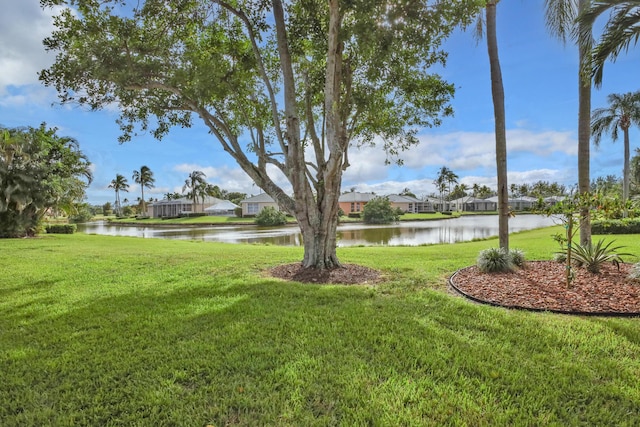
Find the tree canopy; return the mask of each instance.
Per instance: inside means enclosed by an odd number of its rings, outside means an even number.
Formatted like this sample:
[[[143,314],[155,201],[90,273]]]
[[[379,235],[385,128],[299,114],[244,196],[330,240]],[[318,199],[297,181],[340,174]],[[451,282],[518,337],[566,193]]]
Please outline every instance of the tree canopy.
[[[90,163],[86,157],[79,149],[78,142],[72,138],[58,136],[56,128],[49,128],[43,123],[39,128],[0,128],[0,237],[16,237],[36,234],[40,221],[48,210],[54,211],[61,210],[69,214],[73,214],[76,204],[84,198],[86,188],[91,181]]]
[[[380,143],[390,161],[399,159],[398,154],[419,142],[415,135],[420,128],[440,125],[442,117],[453,113],[449,103],[455,87],[428,70],[432,65],[445,63],[446,55],[439,46],[457,25],[468,23],[481,3],[477,0],[407,2],[400,0],[341,1],[335,0],[258,1],[252,0],[150,0],[142,1],[42,0],[43,6],[64,5],[71,6],[56,19],[56,31],[44,41],[47,49],[57,53],[56,62],[39,76],[44,83],[57,88],[63,102],[76,102],[98,109],[116,103],[120,108],[121,141],[128,141],[139,130],[150,130],[161,139],[173,126],[192,126],[197,116],[244,171],[287,212],[295,216],[305,239],[304,266],[324,268],[340,265],[335,252],[338,202],[343,171],[349,167],[348,150],[352,145]],[[294,195],[277,185],[274,176],[276,169],[286,177]]]

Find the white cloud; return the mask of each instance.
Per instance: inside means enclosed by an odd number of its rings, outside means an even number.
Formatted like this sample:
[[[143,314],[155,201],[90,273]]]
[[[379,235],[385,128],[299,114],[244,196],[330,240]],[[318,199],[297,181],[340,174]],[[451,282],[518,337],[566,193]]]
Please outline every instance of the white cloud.
[[[421,144],[410,151],[405,157],[405,166],[418,169],[428,166],[437,166],[446,165],[455,170],[470,170],[480,167],[495,167],[495,139],[493,133],[469,132],[456,132],[443,135],[420,135]],[[577,154],[577,142],[572,136],[570,132],[563,132],[553,131],[537,132],[521,129],[507,130],[507,148],[510,156],[522,153],[529,153],[537,156],[548,157],[559,153],[573,156]]]
[[[38,0],[23,0],[19,1],[4,1],[2,5],[4,19],[0,29],[0,79],[0,96],[7,96],[9,86],[24,86],[38,83],[37,73],[42,69],[48,67],[53,61],[54,55],[46,52],[42,43],[43,39],[51,34],[53,27],[52,15],[56,14],[62,9],[58,7],[51,10],[41,10]],[[18,102],[15,98],[12,102]]]
[[[204,172],[206,176],[206,181],[230,192],[240,192],[250,194],[257,194],[263,192],[244,171],[238,167],[230,167],[226,165],[219,167],[205,166],[197,164],[185,164],[176,165],[173,169],[175,171],[185,173],[185,179],[188,174],[196,170]],[[291,187],[284,175],[273,165],[267,165],[268,174],[275,183],[288,193],[292,191]]]
[[[401,154],[405,168],[424,171],[445,165],[460,175],[466,171],[472,172],[478,169],[491,170],[495,168],[495,141],[493,133],[470,132],[456,132],[442,135],[420,135],[420,144]],[[570,132],[547,131],[537,132],[521,129],[507,131],[509,157],[521,157],[529,159],[529,165],[542,164],[546,160],[557,159],[561,156],[575,156],[577,152],[577,143]],[[349,153],[350,166],[344,175],[344,181],[349,183],[385,180],[388,176],[392,166],[385,165],[386,153],[379,147],[366,146],[359,148],[353,147]]]

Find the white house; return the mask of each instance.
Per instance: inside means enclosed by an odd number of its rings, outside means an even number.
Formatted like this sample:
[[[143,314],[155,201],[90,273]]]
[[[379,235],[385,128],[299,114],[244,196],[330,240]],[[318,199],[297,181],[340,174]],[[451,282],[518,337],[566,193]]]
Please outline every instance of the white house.
[[[199,198],[194,206],[193,201],[185,197],[176,199],[156,201],[148,205],[147,213],[154,218],[171,218],[188,215],[194,213],[204,213],[216,215],[234,215],[234,209],[238,206],[228,201],[208,196],[203,199]],[[219,208],[209,209],[214,206],[223,206],[223,209]]]
[[[508,204],[511,210],[517,211],[530,210],[534,208],[537,203],[537,199],[532,197],[525,196],[518,198],[508,198]],[[494,196],[487,199],[493,201],[497,206],[498,200],[498,196]]]
[[[475,198],[471,196],[467,196],[450,201],[451,210],[457,211],[480,212],[494,211],[497,210],[497,202],[490,199],[481,199]]]
[[[258,214],[261,210],[268,206],[274,207],[276,210],[280,210],[279,206],[272,197],[265,193],[258,194],[260,195],[250,197],[241,201],[240,203],[242,208],[242,216],[254,216]]]
[[[398,208],[407,213],[417,213],[434,212],[435,210],[433,203],[429,200],[421,200],[414,197],[402,195],[392,194],[387,196],[393,208]]]

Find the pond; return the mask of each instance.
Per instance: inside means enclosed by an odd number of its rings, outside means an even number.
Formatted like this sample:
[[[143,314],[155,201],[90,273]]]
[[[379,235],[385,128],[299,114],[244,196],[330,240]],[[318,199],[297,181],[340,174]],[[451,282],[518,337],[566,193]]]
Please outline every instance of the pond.
[[[342,247],[359,245],[414,246],[427,244],[452,243],[486,238],[498,235],[498,217],[494,215],[480,215],[429,221],[410,221],[387,225],[368,225],[360,223],[341,224],[338,228],[338,246]],[[292,246],[301,246],[302,237],[296,224],[279,227],[257,227],[252,225],[198,226],[150,226],[135,226],[113,225],[103,222],[78,224],[78,231],[90,234],[128,236],[146,238],[157,238],[207,241],[233,243],[255,243]],[[552,218],[536,215],[519,215],[509,220],[509,231],[514,232],[550,226],[556,224]]]

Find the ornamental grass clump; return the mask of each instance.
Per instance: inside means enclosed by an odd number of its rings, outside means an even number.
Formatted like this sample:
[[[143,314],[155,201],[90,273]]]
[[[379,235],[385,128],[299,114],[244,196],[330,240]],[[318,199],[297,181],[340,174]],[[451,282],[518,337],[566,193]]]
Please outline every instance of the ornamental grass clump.
[[[640,262],[635,264],[634,264],[628,276],[628,278],[637,282],[640,283]]]
[[[514,249],[509,251],[509,255],[511,259],[511,261],[516,267],[520,268],[524,267],[525,261],[525,254],[523,250],[519,249]]]
[[[481,251],[477,259],[477,266],[480,271],[485,273],[506,272],[512,271],[514,268],[514,264],[510,253],[502,248],[489,248]]]

